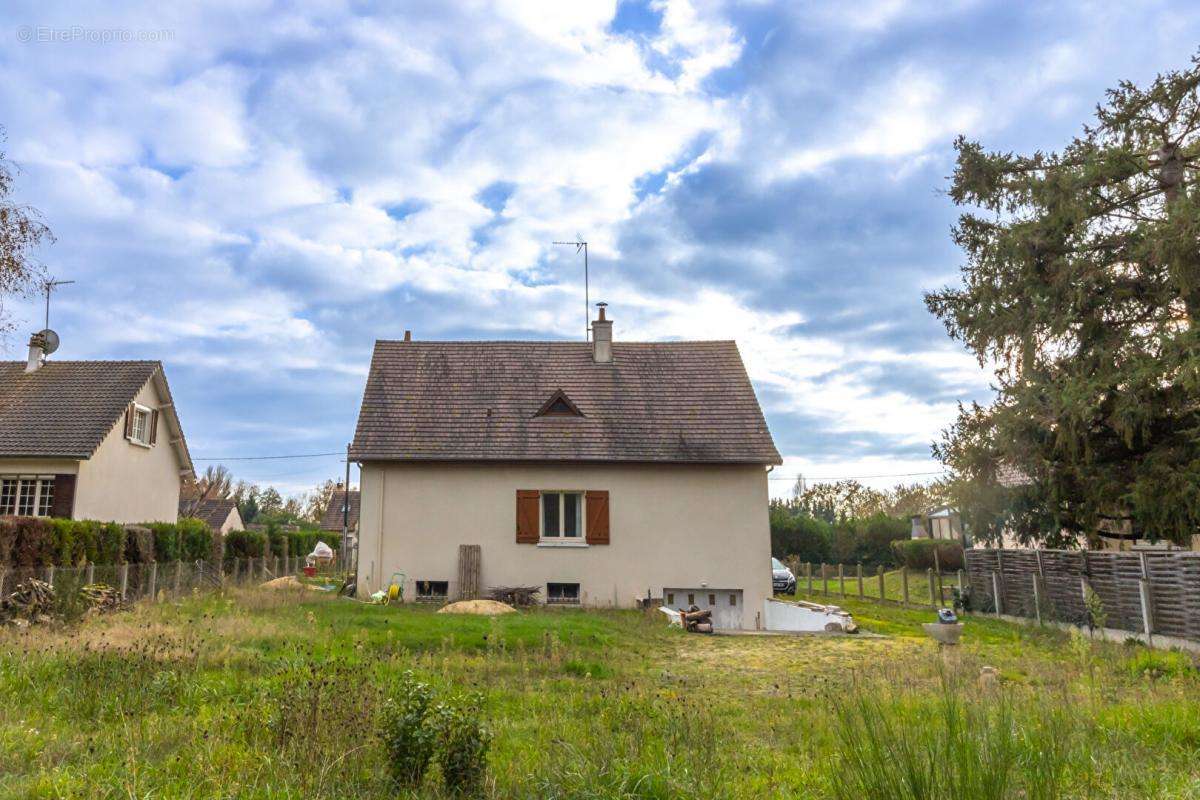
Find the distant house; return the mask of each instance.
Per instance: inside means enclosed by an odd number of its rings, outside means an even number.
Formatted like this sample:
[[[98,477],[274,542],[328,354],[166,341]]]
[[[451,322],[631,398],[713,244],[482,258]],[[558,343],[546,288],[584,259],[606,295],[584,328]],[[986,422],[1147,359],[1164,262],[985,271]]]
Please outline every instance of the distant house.
[[[193,474],[193,465],[160,361],[44,361],[43,342],[37,335],[31,340],[27,362],[0,362],[0,515],[50,516],[129,523],[176,520],[182,481]]]
[[[360,511],[360,492],[356,490],[346,490],[340,487],[334,490],[324,511],[320,526],[322,530],[333,532],[341,534],[345,523],[347,533],[351,541],[347,546],[356,539],[358,531]]]
[[[734,341],[613,343],[612,328],[602,309],[590,342],[544,341],[447,342],[377,341],[350,456],[361,465],[361,512],[357,590],[370,594],[400,571],[407,576],[406,596],[455,597],[475,587],[534,586],[547,603],[628,607],[651,595],[671,606],[711,609],[717,628],[754,628],[762,624],[765,600],[772,595],[767,468],[781,462]]]
[[[179,506],[179,517],[193,517],[201,520],[214,532],[224,535],[232,531],[244,530],[245,526],[236,503],[233,499],[206,499],[204,500],[181,500]]]
[[[965,543],[961,519],[958,511],[948,506],[940,506],[911,518],[912,525],[911,532],[911,538],[927,538],[954,541]]]

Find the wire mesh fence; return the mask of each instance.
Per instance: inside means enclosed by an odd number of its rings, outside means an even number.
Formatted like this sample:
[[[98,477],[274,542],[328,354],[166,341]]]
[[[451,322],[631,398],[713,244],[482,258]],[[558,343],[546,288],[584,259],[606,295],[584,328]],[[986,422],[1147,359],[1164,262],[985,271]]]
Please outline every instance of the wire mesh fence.
[[[268,556],[259,558],[138,563],[130,564],[90,564],[74,567],[49,566],[39,567],[0,567],[0,598],[31,578],[43,581],[55,587],[103,584],[114,588],[124,600],[167,599],[197,591],[253,585],[279,577],[299,574],[305,565],[304,558],[299,556],[286,557]]]

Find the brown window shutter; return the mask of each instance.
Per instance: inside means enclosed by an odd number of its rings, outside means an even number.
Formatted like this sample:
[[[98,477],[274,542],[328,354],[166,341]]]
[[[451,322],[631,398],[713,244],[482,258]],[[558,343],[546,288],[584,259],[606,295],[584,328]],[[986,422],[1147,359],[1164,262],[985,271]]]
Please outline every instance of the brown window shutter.
[[[536,490],[516,490],[516,543],[537,543],[539,539],[539,499],[540,493]]]
[[[127,438],[131,438],[133,434],[134,406],[131,404],[127,406],[125,414],[124,435]]]
[[[158,422],[159,416],[159,411],[155,409],[151,411],[149,425],[149,443],[152,445],[156,444]]]
[[[602,545],[610,544],[609,500],[609,492],[605,490],[588,490],[586,494],[586,511],[587,517],[586,538],[587,544]]]
[[[54,492],[51,516],[58,518],[71,519],[73,515],[73,509],[76,481],[76,474],[56,474],[54,478]]]

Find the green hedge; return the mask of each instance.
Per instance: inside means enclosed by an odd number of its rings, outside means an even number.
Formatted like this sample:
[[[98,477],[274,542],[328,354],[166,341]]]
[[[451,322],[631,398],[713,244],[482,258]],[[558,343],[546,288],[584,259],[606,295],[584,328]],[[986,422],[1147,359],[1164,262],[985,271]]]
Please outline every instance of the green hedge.
[[[900,563],[912,569],[929,569],[934,567],[934,553],[936,549],[939,567],[944,571],[962,569],[964,565],[964,552],[961,544],[954,541],[922,538],[905,540],[892,542],[892,549]]]
[[[214,557],[216,538],[201,520],[183,519],[176,523],[153,523],[127,527],[117,523],[104,523],[92,520],[78,520],[25,517],[0,517],[0,565],[16,567],[75,566],[90,562],[97,564],[139,563],[153,560],[164,562],[178,560],[207,560]]]
[[[267,534],[259,531],[240,530],[227,533],[225,537],[225,557],[231,559],[258,558],[265,555],[268,542]]]
[[[288,550],[293,555],[303,557],[311,553],[314,549],[318,541],[322,541],[332,549],[336,555],[339,549],[342,534],[318,529],[287,532],[288,544]]]

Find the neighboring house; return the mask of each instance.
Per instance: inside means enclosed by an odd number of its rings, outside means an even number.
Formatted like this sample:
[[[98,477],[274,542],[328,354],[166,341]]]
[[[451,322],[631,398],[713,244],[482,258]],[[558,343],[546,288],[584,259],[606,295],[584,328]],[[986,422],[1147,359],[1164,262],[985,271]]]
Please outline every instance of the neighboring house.
[[[346,490],[339,484],[338,488],[334,490],[324,511],[320,526],[322,530],[342,534],[344,524],[347,534],[347,540],[342,545],[344,551],[349,553],[357,538],[360,512],[360,492],[356,490]]]
[[[0,515],[50,516],[129,523],[176,520],[182,480],[193,475],[193,467],[160,361],[44,361],[39,338],[31,340],[28,362],[0,362]]]
[[[179,504],[179,516],[196,518],[201,520],[213,531],[223,536],[231,531],[245,530],[245,526],[236,503],[233,499],[205,499],[203,500],[182,500]]]
[[[767,468],[781,463],[734,341],[613,343],[611,323],[602,311],[593,326],[593,342],[427,342],[377,341],[350,456],[361,465],[361,514],[357,590],[366,595],[384,586],[396,571],[407,576],[406,596],[459,596],[459,574],[473,568],[474,556],[460,557],[460,545],[479,545],[477,585],[481,593],[498,586],[535,586],[548,603],[628,607],[649,596],[663,598],[667,605],[712,607],[718,627],[757,627],[772,588]]]
[[[947,506],[941,506],[911,518],[912,527],[911,532],[911,538],[927,538],[956,541],[963,544],[964,540],[961,518],[958,511]]]

